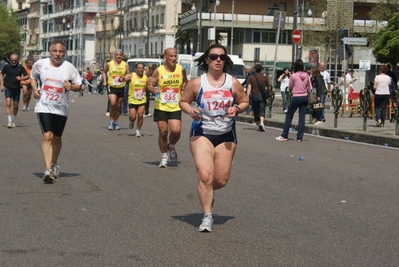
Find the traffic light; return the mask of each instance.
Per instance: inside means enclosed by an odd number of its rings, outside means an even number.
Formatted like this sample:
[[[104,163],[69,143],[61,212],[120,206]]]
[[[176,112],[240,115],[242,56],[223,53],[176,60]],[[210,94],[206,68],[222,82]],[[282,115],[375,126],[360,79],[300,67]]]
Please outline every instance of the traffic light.
[[[349,36],[349,29],[340,29],[338,33],[339,44],[342,45],[343,45],[343,38],[348,38]]]

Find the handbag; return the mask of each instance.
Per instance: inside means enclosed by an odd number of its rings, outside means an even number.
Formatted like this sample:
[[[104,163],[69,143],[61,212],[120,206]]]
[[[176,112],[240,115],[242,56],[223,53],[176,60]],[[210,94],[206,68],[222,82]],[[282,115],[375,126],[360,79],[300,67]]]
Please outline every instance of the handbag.
[[[269,89],[268,91],[265,87],[263,87],[256,76],[256,74],[253,74],[256,80],[261,93],[262,97],[266,103],[267,99],[271,96],[270,95]]]
[[[317,103],[318,102],[316,97],[315,94],[314,94],[310,91],[308,91],[308,104],[312,105]]]
[[[317,104],[313,104],[313,110],[315,110],[324,109],[324,105],[321,103],[315,103]]]

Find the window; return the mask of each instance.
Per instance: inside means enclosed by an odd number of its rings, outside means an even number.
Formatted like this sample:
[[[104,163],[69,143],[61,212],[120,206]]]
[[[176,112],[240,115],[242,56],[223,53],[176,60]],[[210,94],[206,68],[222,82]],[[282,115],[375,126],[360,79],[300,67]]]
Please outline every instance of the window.
[[[268,5],[267,15],[269,16],[273,16],[275,10],[286,11],[286,3],[277,3],[269,2]]]
[[[271,43],[275,44],[276,43],[277,31],[275,30],[253,30],[252,35],[252,42],[255,43]],[[289,36],[292,36],[292,31],[281,31],[280,34],[279,40],[279,44],[292,44],[292,38]]]
[[[254,31],[253,34],[253,42],[256,43],[260,43],[260,36],[261,32],[259,31]]]

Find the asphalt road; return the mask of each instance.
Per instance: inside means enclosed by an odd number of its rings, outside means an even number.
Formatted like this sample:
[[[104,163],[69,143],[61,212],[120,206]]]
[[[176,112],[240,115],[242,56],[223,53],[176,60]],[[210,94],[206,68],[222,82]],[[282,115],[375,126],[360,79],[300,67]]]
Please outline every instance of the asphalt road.
[[[71,96],[70,113],[63,139],[63,147],[59,161],[61,168],[60,178],[53,184],[43,184],[42,177],[44,169],[41,152],[41,135],[35,112],[19,112],[14,129],[7,129],[5,115],[0,125],[1,162],[0,213],[0,266],[269,266],[273,267],[348,266],[399,266],[398,204],[399,200],[396,160],[398,153],[397,149],[307,135],[303,143],[274,141],[282,130],[269,128],[264,133],[256,131],[252,125],[241,123],[237,125],[238,147],[233,164],[231,178],[226,188],[216,192],[214,210],[215,223],[212,233],[199,233],[197,229],[202,217],[201,210],[196,194],[196,173],[188,146],[189,118],[184,114],[182,136],[177,146],[179,162],[164,169],[159,169],[160,154],[157,143],[158,131],[152,118],[145,118],[141,138],[136,138],[133,130],[128,130],[128,117],[122,116],[120,121],[121,131],[107,131],[108,119],[105,115],[106,97],[97,95],[78,97],[76,93]],[[4,111],[4,97],[0,101],[0,110]],[[297,160],[301,155],[305,161]]]

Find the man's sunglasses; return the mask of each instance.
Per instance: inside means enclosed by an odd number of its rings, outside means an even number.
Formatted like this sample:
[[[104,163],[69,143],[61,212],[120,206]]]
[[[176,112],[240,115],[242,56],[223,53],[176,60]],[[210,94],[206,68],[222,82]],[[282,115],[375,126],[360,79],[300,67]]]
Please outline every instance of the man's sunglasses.
[[[219,57],[221,61],[225,61],[227,58],[226,54],[219,54],[221,55],[215,54],[209,54],[208,58],[212,60],[217,60],[218,56]]]

